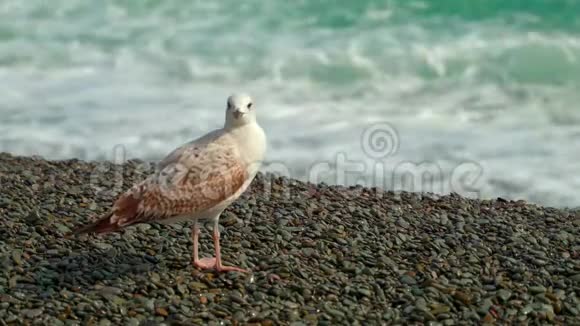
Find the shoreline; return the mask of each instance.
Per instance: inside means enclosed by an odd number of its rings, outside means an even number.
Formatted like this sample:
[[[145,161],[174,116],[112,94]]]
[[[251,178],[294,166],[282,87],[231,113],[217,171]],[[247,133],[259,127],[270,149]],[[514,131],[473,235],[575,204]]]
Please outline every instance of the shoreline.
[[[399,324],[431,322],[435,325],[455,325],[479,323],[580,323],[580,211],[539,206],[521,201],[467,199],[454,194],[438,195],[373,190],[361,187],[317,185],[260,174],[246,193],[224,212],[221,219],[223,260],[251,269],[251,274],[199,272],[190,265],[191,246],[189,225],[140,224],[114,234],[63,239],[63,234],[108,209],[118,192],[147,175],[135,159],[119,166],[108,162],[85,162],[78,160],[47,160],[0,153],[0,321],[15,324],[30,322],[56,325],[93,323],[101,325],[154,323],[199,324],[311,325],[316,324]],[[213,248],[206,229],[202,229],[200,255],[209,255]]]
[[[501,200],[511,202],[518,202],[541,207],[561,210],[571,212],[580,211],[580,206],[569,206],[547,205],[535,201],[531,201],[525,198],[517,198],[505,196],[489,196],[484,198],[470,197],[457,192],[438,193],[428,192],[403,190],[390,190],[383,187],[361,185],[359,184],[343,184],[327,183],[323,179],[321,183],[317,183],[301,178],[290,177],[286,176],[280,176],[287,180],[315,186],[322,185],[329,187],[335,187],[339,189],[354,189],[369,188],[380,193],[393,193],[397,194],[406,193],[411,193],[415,195],[436,197],[456,195],[466,199],[482,201],[488,201]],[[110,160],[104,159],[85,160],[78,158],[54,159],[49,159],[39,155],[19,155],[6,152],[0,152],[0,159],[3,155],[9,157],[36,160],[59,163],[72,162],[80,162],[94,166],[94,173],[97,173],[97,177],[103,177],[102,170],[112,170],[118,173],[126,167],[138,170],[138,173],[144,176],[154,171],[157,161],[153,160],[145,160],[138,158],[133,158],[125,159],[121,164]],[[271,173],[260,171],[259,174],[269,180],[279,177]],[[90,175],[86,181],[91,182]],[[120,191],[117,187],[114,191]]]

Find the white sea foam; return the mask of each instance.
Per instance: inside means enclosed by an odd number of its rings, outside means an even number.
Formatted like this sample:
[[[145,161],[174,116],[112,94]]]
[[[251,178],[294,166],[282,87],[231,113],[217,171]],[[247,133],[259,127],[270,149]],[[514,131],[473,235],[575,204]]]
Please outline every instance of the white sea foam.
[[[391,23],[397,8],[380,8],[364,11],[369,20],[359,28],[330,29],[310,14],[284,22],[267,18],[283,9],[272,5],[244,4],[238,10],[251,16],[237,20],[225,14],[225,2],[185,5],[179,10],[166,3],[151,8],[125,7],[110,3],[101,5],[59,0],[50,8],[13,0],[0,4],[3,20],[0,24],[0,35],[9,34],[0,53],[0,150],[21,154],[37,154],[52,158],[111,159],[119,145],[127,158],[158,159],[179,144],[221,125],[225,97],[236,89],[250,92],[257,101],[261,121],[270,136],[269,161],[287,163],[294,177],[306,179],[308,169],[323,161],[336,168],[337,155],[342,153],[369,166],[378,162],[363,152],[360,137],[372,123],[387,121],[399,132],[400,146],[397,152],[380,163],[392,170],[403,163],[431,162],[442,167],[446,174],[465,163],[476,162],[483,170],[479,186],[482,197],[505,196],[559,206],[579,206],[580,200],[573,192],[580,186],[577,172],[580,113],[575,107],[580,99],[580,37],[560,32],[527,32],[512,26],[487,23],[436,25]],[[394,187],[394,183],[373,179],[374,171],[366,171],[343,180]],[[447,175],[441,178],[443,191],[453,191]],[[336,171],[328,172],[326,182],[337,183]]]

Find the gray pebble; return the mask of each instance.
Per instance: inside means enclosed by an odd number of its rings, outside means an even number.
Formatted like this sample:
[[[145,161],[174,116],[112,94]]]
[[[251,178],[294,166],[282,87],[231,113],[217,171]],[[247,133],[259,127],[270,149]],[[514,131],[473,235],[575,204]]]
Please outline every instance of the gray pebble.
[[[21,312],[23,316],[29,319],[31,319],[35,318],[39,316],[43,313],[43,309],[25,309],[21,311]]]
[[[269,325],[379,325],[383,324],[470,325],[486,321],[498,324],[580,324],[580,301],[574,288],[580,281],[580,265],[575,258],[580,249],[575,240],[580,238],[580,218],[568,211],[503,200],[469,200],[456,195],[426,195],[353,187],[316,185],[260,174],[244,195],[225,211],[220,222],[223,263],[248,267],[252,273],[220,273],[198,270],[191,266],[191,222],[180,225],[141,224],[107,234],[63,238],[63,234],[94,216],[104,214],[120,192],[144,177],[133,162],[122,165],[123,189],[115,189],[115,167],[106,162],[97,163],[106,167],[103,178],[91,181],[89,176],[96,171],[97,164],[72,160],[56,161],[31,160],[0,153],[0,175],[11,176],[3,179],[0,209],[0,321],[13,324],[52,324],[80,325],[91,317],[95,325],[169,325],[173,324],[238,325],[254,324]],[[210,229],[203,228],[200,241],[200,257],[214,255]]]

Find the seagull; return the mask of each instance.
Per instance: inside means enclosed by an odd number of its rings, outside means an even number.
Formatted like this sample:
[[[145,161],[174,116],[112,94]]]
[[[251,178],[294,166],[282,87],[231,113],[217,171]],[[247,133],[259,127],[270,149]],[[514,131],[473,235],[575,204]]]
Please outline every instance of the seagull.
[[[234,94],[228,97],[224,127],[213,131],[174,150],[159,162],[154,173],[119,196],[108,212],[93,223],[74,230],[72,234],[116,232],[130,225],[142,223],[156,223],[167,224],[193,220],[192,240],[193,244],[193,265],[202,270],[212,269],[218,272],[226,272],[230,271],[245,272],[250,271],[234,266],[224,266],[221,259],[220,246],[219,218],[223,211],[238,198],[248,187],[256,175],[262,163],[266,150],[266,135],[257,122],[255,109],[251,96],[244,94]],[[215,257],[200,259],[198,253],[199,221],[213,222],[213,238]]]

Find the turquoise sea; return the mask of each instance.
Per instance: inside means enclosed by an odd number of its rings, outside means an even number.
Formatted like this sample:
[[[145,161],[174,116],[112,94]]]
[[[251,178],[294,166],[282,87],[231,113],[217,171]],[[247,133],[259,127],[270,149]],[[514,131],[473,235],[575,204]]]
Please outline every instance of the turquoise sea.
[[[126,0],[0,0],[0,151],[57,159],[78,158],[91,160],[158,159],[177,146],[223,124],[225,98],[234,91],[246,91],[254,97],[260,120],[269,137],[268,161],[264,171],[281,171],[295,178],[338,184],[361,184],[393,189],[446,193],[453,191],[480,198],[506,197],[561,207],[580,207],[580,1],[570,0],[461,0],[258,1]]]

